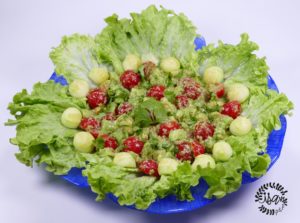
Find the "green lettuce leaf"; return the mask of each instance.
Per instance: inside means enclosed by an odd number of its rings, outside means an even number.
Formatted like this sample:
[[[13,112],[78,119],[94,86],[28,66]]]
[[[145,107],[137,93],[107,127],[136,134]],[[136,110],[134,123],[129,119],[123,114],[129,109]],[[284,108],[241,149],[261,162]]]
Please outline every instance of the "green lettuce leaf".
[[[107,193],[112,193],[118,198],[118,202],[122,205],[134,205],[139,209],[146,209],[158,197],[164,197],[170,194],[174,194],[181,200],[192,200],[193,198],[189,188],[198,184],[199,180],[199,175],[193,172],[189,163],[181,163],[173,174],[169,176],[162,176],[158,179],[150,176],[139,176],[134,170],[120,167],[113,164],[112,159],[108,157],[105,157],[100,159],[96,162],[91,162],[83,172],[83,175],[87,176],[88,182],[91,186],[92,191],[97,192],[97,200],[103,200]]]
[[[255,130],[253,130],[248,134],[244,136],[233,136],[233,135],[227,138],[226,140],[232,147],[235,153],[242,163],[241,167],[243,167],[243,171],[247,171],[253,177],[259,177],[265,174],[269,165],[271,161],[269,155],[267,154],[260,154],[262,150],[259,145],[260,145],[260,141],[259,137],[262,137],[258,134],[257,134]],[[266,146],[266,142],[263,142],[264,146]],[[263,147],[263,152],[264,151],[266,147]],[[264,140],[267,140],[267,136],[266,139]]]
[[[253,94],[247,102],[243,104],[243,111],[242,115],[250,119],[254,128],[252,137],[255,139],[255,144],[258,152],[264,152],[267,146],[267,142],[269,134],[273,129],[277,130],[281,128],[280,115],[284,115],[288,114],[293,108],[293,104],[284,94],[280,93],[280,94],[272,90],[268,90],[264,93],[260,92]]]
[[[87,75],[94,68],[100,67],[100,62],[96,55],[96,44],[93,37],[83,35],[75,34],[70,36],[65,36],[63,37],[60,45],[52,50],[50,54],[50,58],[55,66],[55,70],[57,74],[61,74],[67,79],[69,83],[74,79],[80,78],[88,81],[90,85],[95,86],[89,79]]]
[[[15,116],[16,120],[9,120],[5,125],[16,125],[17,134],[15,138],[11,139],[11,142],[19,147],[20,151],[16,155],[18,160],[28,166],[32,166],[34,159],[38,163],[43,163],[47,164],[46,169],[57,174],[63,174],[67,172],[73,167],[81,167],[85,165],[85,160],[79,153],[75,151],[72,145],[72,139],[74,135],[78,130],[73,129],[69,129],[63,126],[60,121],[61,115],[64,110],[69,107],[75,107],[82,109],[86,108],[86,104],[84,100],[72,98],[71,96],[67,95],[67,87],[56,84],[52,81],[48,81],[47,83],[37,83],[34,87],[32,93],[30,94],[25,90],[15,95],[12,103],[9,104],[8,109],[10,110],[11,114]]]
[[[161,176],[161,177],[153,187],[154,190],[157,195],[161,198],[162,198],[170,194],[174,194],[180,200],[189,200],[189,201],[194,199],[191,193],[190,188],[191,186],[195,186],[199,184],[200,174],[196,172],[192,171],[191,165],[187,162],[182,162],[184,163],[180,163],[177,169],[172,175],[166,176]]]
[[[205,69],[211,66],[218,66],[222,68],[224,72],[225,80],[225,87],[233,83],[241,83],[245,85],[249,88],[251,92],[258,90],[262,90],[263,91],[267,89],[267,83],[268,67],[265,61],[265,58],[258,58],[253,52],[259,49],[256,43],[249,41],[249,38],[247,34],[242,34],[240,43],[236,45],[226,44],[220,41],[218,46],[216,47],[212,44],[209,45],[198,51],[200,67],[199,72],[202,76],[205,70]]]
[[[202,176],[205,180],[209,186],[209,188],[204,196],[207,198],[213,198],[211,197],[221,198],[228,194],[233,192],[237,190],[241,186],[242,180],[242,174],[246,171],[250,173],[252,177],[259,177],[266,173],[266,171],[270,163],[270,157],[266,154],[258,155],[255,148],[255,141],[252,136],[248,136],[242,137],[231,136],[225,140],[232,146],[234,153],[232,157],[228,161],[224,162],[217,162],[215,169],[198,169],[198,174]]]
[[[115,14],[105,19],[108,25],[100,34],[96,36],[96,42],[102,47],[98,49],[98,54],[101,60],[113,65],[117,73],[123,72],[122,62],[127,54],[136,54],[141,56],[145,60],[152,58],[160,59],[165,57],[172,56],[179,59],[183,68],[195,68],[197,65],[196,60],[197,56],[194,50],[194,40],[196,36],[196,29],[188,19],[182,14],[176,15],[173,11],[162,8],[161,11],[152,5],[140,13],[131,13],[131,19],[118,19],[118,16]]]
[[[230,159],[229,161],[225,162],[221,162],[217,163],[215,169],[208,169],[210,168],[199,170],[199,171],[209,186],[209,188],[204,196],[208,198],[214,197],[219,198],[223,198],[226,194],[231,193],[235,191],[240,187],[242,179],[243,165],[243,161],[241,157],[235,156]]]
[[[88,177],[88,183],[90,184],[91,188],[97,195],[97,200],[103,200],[107,193],[112,193],[119,198],[118,200],[121,205],[130,205],[135,204],[137,208],[144,209],[148,207],[155,199],[156,195],[150,188],[155,183],[155,178],[146,176],[142,177],[136,177],[135,173],[124,168],[115,165],[110,157],[105,157],[94,163],[90,163],[87,167],[82,174]]]
[[[265,94],[259,93],[255,94],[251,96],[248,103],[243,106],[243,115],[250,119],[254,127],[258,128],[262,126],[269,132],[274,129],[280,129],[281,125],[279,117],[282,114],[288,114],[289,111],[293,109],[293,105],[291,101],[288,100],[287,96],[281,93],[280,94],[273,90],[268,90]]]

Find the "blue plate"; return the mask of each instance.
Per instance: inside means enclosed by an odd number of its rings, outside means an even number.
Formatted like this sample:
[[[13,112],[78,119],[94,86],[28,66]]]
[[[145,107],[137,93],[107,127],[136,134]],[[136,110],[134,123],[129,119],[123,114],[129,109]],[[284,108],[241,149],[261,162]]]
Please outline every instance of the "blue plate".
[[[191,189],[194,199],[193,201],[178,201],[175,196],[171,195],[166,197],[162,199],[158,199],[153,203],[144,211],[151,213],[165,214],[182,212],[189,211],[202,207],[215,201],[217,199],[210,199],[204,198],[204,194],[207,192],[208,186],[204,180],[200,178],[199,184]],[[280,155],[283,143],[287,125],[285,117],[282,114],[280,117],[281,125],[281,129],[272,131],[269,136],[268,140],[267,151],[271,159],[271,163],[268,169],[269,170],[277,160]],[[86,177],[82,177],[81,170],[82,169],[72,168],[68,174],[63,176],[64,179],[73,184],[79,187],[89,187]],[[50,79],[54,81],[63,85],[67,85],[67,82],[63,76],[59,76],[55,73],[53,73]],[[242,184],[250,183],[255,181],[259,178],[252,178],[248,172],[243,172]],[[197,37],[195,40],[196,50],[200,49],[206,45],[205,41],[203,37]],[[278,91],[278,89],[273,79],[268,75],[268,88]],[[117,203],[117,198],[112,194],[108,194],[108,197]],[[133,206],[125,206],[129,208],[134,209],[136,208]]]

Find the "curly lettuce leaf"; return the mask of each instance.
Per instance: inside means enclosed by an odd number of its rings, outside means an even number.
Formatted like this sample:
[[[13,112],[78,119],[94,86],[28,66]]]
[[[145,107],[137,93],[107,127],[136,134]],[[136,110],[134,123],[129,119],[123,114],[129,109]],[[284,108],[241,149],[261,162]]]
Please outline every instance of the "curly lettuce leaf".
[[[206,198],[213,198],[211,197],[221,198],[228,194],[238,190],[241,185],[242,181],[242,174],[246,171],[250,173],[252,177],[259,177],[266,173],[266,171],[270,163],[270,158],[267,154],[259,155],[256,153],[254,139],[250,136],[243,139],[233,136],[233,138],[229,137],[226,141],[231,145],[234,151],[234,155],[226,162],[217,162],[215,169],[206,168],[208,169],[198,169],[198,173],[204,178],[207,183],[209,187],[205,195]]]
[[[170,194],[174,194],[181,200],[192,200],[193,198],[189,188],[198,184],[199,180],[199,175],[193,172],[189,163],[183,163],[179,165],[177,170],[171,176],[162,176],[158,179],[150,176],[139,176],[136,170],[120,167],[113,164],[112,159],[108,157],[104,158],[100,158],[97,162],[91,162],[83,172],[83,175],[87,176],[89,184],[90,184],[93,192],[97,193],[97,200],[103,200],[107,193],[112,193],[118,198],[118,202],[122,205],[134,205],[139,209],[145,209],[159,197],[164,197]]]
[[[247,102],[243,104],[243,110],[242,115],[250,119],[253,126],[253,137],[256,141],[255,148],[257,148],[257,152],[265,152],[267,145],[268,136],[273,129],[277,130],[281,128],[280,115],[284,115],[288,114],[293,108],[293,103],[288,100],[287,96],[281,93],[280,94],[273,90],[268,90],[264,93],[260,92],[253,94]]]
[[[227,138],[227,142],[230,143],[230,144],[235,152],[240,158],[243,162],[244,169],[243,170],[248,172],[253,177],[259,177],[265,174],[269,165],[271,161],[269,155],[267,154],[261,154],[262,150],[259,147],[260,141],[259,137],[261,136],[254,131],[256,130],[252,131],[248,134],[244,136],[233,136],[233,135]],[[265,147],[262,148],[265,150]]]
[[[125,168],[120,167],[115,165],[110,157],[104,157],[94,163],[90,163],[87,167],[82,174],[88,177],[88,183],[90,184],[91,188],[97,195],[97,200],[103,200],[107,193],[112,193],[119,198],[117,199],[121,205],[130,205],[135,204],[137,208],[144,209],[148,207],[155,199],[156,196],[154,192],[150,189],[155,181],[155,177],[136,177],[135,173]]]
[[[242,179],[243,165],[242,160],[238,157],[232,157],[229,161],[225,162],[219,162],[214,169],[198,169],[205,180],[209,186],[209,188],[204,196],[207,198],[215,197],[218,198],[223,198],[226,194],[231,193],[235,191],[240,187]]]
[[[259,93],[252,95],[249,100],[247,104],[243,106],[243,111],[242,115],[243,115],[250,119],[254,127],[258,127],[262,126],[269,132],[274,129],[280,129],[281,125],[279,117],[281,114],[285,115],[289,113],[289,111],[293,109],[293,103],[288,100],[287,96],[281,93],[280,94],[273,90],[268,90],[265,94]]]
[[[55,66],[56,73],[63,75],[69,82],[75,79],[80,78],[86,80],[91,86],[95,85],[89,80],[88,75],[90,71],[94,68],[100,67],[100,62],[97,57],[95,52],[96,48],[96,44],[93,37],[89,36],[74,34],[70,36],[64,36],[59,46],[53,49],[50,54],[50,58]]]
[[[131,13],[131,19],[119,19],[117,15],[115,14],[105,19],[108,25],[101,33],[96,36],[96,42],[102,47],[98,49],[98,54],[101,60],[113,65],[117,73],[123,72],[122,62],[127,54],[136,54],[142,57],[143,60],[155,58],[159,60],[162,58],[171,56],[176,57],[180,61],[183,68],[195,69],[197,56],[194,50],[194,40],[196,36],[196,29],[186,16],[182,14],[176,15],[173,11],[162,8],[161,11],[152,5],[140,13]]]
[[[194,199],[192,195],[190,190],[191,188],[190,187],[198,185],[200,177],[200,174],[192,170],[190,163],[186,162],[184,162],[179,164],[177,170],[172,174],[168,176],[161,176],[161,177],[153,187],[155,192],[158,196],[158,197],[162,198],[170,194],[172,194],[176,195],[177,199],[182,200],[180,201],[186,200],[190,201]]]
[[[205,47],[198,51],[200,67],[199,72],[202,76],[205,70],[205,69],[211,66],[218,66],[222,68],[224,72],[225,80],[225,87],[233,83],[241,83],[245,85],[249,88],[251,92],[259,91],[263,91],[267,89],[267,83],[268,67],[266,63],[265,58],[258,58],[253,52],[259,49],[257,44],[253,42],[249,41],[249,36],[246,34],[242,34],[240,43],[236,45],[226,44],[220,41],[216,47],[212,44]]]
[[[75,151],[72,145],[72,139],[77,130],[64,127],[60,121],[61,115],[64,110],[69,107],[76,107],[80,109],[86,108],[86,104],[84,100],[73,98],[67,94],[67,87],[56,84],[52,81],[44,83],[36,83],[31,94],[24,90],[14,96],[13,101],[9,104],[8,108],[13,116],[15,116],[16,120],[8,120],[7,125],[15,125],[17,130],[16,137],[11,139],[11,142],[19,147],[20,151],[16,155],[18,160],[28,166],[32,166],[34,159],[39,164],[44,163],[47,165],[46,169],[57,174],[63,174],[67,172],[73,167],[83,167],[85,164],[85,160],[79,153]]]
[[[27,105],[43,104],[44,105],[50,104],[62,108],[67,108],[72,106],[78,108],[78,109],[82,108],[86,108],[86,103],[84,99],[78,99],[70,96],[67,92],[67,87],[62,87],[62,85],[54,83],[53,81],[49,81],[45,83],[36,83],[33,88],[33,90],[30,95],[25,88],[19,93],[16,94],[13,98],[13,102],[9,106],[10,111],[14,115],[16,114],[18,109],[20,109],[20,105],[23,103]]]

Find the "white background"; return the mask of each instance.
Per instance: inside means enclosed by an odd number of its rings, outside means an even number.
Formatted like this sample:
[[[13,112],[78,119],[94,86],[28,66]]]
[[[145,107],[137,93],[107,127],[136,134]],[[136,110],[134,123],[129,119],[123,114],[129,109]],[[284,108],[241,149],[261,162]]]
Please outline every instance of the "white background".
[[[107,1],[51,0],[44,1],[0,0],[0,97],[1,115],[0,126],[1,130],[0,169],[0,222],[6,223],[69,222],[133,223],[138,222],[154,223],[165,222],[180,223],[213,222],[231,223],[240,222],[246,223],[259,222],[295,222],[299,217],[299,178],[299,126],[300,121],[297,106],[299,102],[300,60],[299,56],[300,48],[299,44],[300,36],[299,28],[300,14],[300,6],[299,1],[254,0],[250,1],[217,1],[213,0],[201,1],[147,1],[111,0]],[[204,208],[188,213],[162,216],[149,214],[120,207],[108,200],[101,203],[94,202],[94,195],[67,183],[36,167],[32,169],[18,163],[13,155],[18,149],[8,143],[8,138],[13,137],[16,131],[12,128],[4,127],[3,123],[10,117],[6,107],[14,94],[24,88],[30,89],[33,84],[38,81],[46,81],[54,69],[48,55],[51,47],[57,46],[62,36],[71,34],[76,32],[93,35],[100,31],[105,25],[103,19],[115,12],[123,17],[134,11],[138,12],[152,3],[162,4],[166,7],[186,14],[198,28],[198,32],[204,36],[209,43],[222,39],[225,43],[237,43],[240,33],[248,32],[252,40],[256,41],[262,49],[257,53],[261,56],[267,56],[267,61],[270,67],[270,73],[282,91],[286,93],[296,106],[293,117],[288,119],[288,127],[282,154],[279,160],[266,176],[252,184],[244,186],[237,192]],[[280,183],[288,189],[288,207],[277,216],[265,216],[257,210],[257,205],[254,201],[254,194],[260,185],[270,181],[275,181]]]

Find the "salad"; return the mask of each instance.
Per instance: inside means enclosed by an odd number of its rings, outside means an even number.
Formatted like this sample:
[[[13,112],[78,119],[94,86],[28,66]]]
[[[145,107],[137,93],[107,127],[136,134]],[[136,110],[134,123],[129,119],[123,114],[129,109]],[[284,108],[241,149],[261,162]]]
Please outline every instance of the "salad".
[[[205,196],[220,198],[239,189],[242,179],[242,173],[246,171],[253,177],[259,177],[266,173],[271,159],[266,152],[268,135],[272,130],[280,128],[279,115],[289,113],[293,105],[284,94],[269,90],[267,86],[268,68],[264,58],[257,57],[254,53],[259,47],[250,41],[247,34],[242,34],[238,45],[225,44],[220,41],[217,45],[211,44],[195,52],[194,40],[198,35],[196,29],[186,16],[163,8],[158,9],[153,5],[139,13],[131,13],[131,19],[120,19],[115,14],[105,19],[107,26],[95,37],[77,34],[63,37],[61,44],[50,52],[50,57],[55,67],[55,72],[65,78],[66,86],[49,81],[35,84],[31,93],[25,90],[15,95],[8,108],[14,117],[5,124],[16,126],[16,137],[11,139],[11,143],[19,147],[16,159],[28,166],[32,166],[33,162],[45,166],[46,170],[58,175],[65,175],[73,168],[82,168],[82,174],[87,177],[90,187],[97,195],[97,200],[103,200],[108,192],[114,194],[121,205],[134,205],[139,209],[145,209],[158,198],[173,194],[180,200],[193,200],[190,187],[198,185],[200,178],[204,179],[209,186]]]

